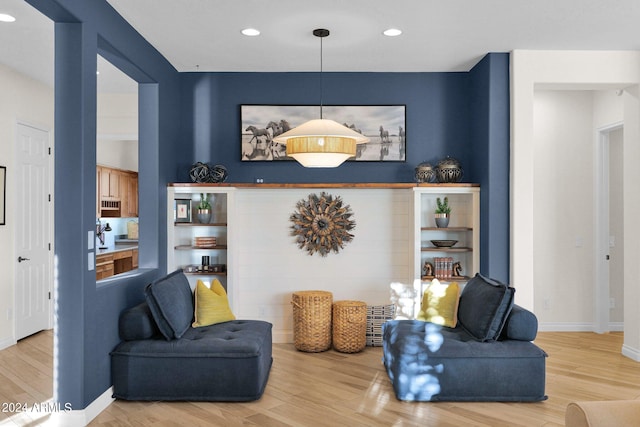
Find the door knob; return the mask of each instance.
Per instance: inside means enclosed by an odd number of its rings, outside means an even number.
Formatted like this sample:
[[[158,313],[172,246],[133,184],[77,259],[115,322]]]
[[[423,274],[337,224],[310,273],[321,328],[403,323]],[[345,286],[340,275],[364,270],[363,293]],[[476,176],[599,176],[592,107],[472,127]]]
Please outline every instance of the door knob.
[[[27,261],[30,259],[19,256],[18,258],[18,262]]]

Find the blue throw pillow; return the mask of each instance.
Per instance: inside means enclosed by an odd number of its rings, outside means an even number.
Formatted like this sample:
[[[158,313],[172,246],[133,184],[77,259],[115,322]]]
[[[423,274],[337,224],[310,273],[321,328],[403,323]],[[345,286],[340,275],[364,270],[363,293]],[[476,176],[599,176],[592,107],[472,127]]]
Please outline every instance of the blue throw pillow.
[[[486,278],[478,274],[466,284],[461,295],[458,310],[458,320],[463,329],[479,341],[493,341],[499,337],[508,316],[512,308],[515,289],[497,281]]]
[[[190,326],[192,322],[194,311],[193,298],[190,286],[188,281],[182,270],[177,270],[167,276],[157,280],[147,286],[145,290],[145,297],[155,321],[163,336],[168,340],[177,339],[181,338]]]

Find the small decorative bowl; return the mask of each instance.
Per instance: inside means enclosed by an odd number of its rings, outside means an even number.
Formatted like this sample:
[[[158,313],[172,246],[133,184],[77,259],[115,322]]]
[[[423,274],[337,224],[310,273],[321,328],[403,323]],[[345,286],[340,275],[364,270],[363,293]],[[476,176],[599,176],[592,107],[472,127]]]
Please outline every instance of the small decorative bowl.
[[[458,241],[459,240],[431,240],[431,242],[434,246],[439,247],[446,248],[454,246]]]

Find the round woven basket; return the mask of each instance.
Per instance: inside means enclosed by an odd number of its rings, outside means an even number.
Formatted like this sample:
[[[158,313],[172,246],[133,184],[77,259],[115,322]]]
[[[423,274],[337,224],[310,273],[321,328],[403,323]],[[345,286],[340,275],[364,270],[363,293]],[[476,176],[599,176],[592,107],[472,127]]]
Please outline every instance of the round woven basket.
[[[333,346],[335,350],[345,353],[353,353],[361,351],[365,348],[366,344],[367,308],[366,303],[361,301],[338,301],[333,304]]]
[[[325,291],[300,291],[292,293],[292,297],[294,328],[293,333],[294,345],[297,350],[308,352],[320,352],[328,350],[331,346],[332,293]]]

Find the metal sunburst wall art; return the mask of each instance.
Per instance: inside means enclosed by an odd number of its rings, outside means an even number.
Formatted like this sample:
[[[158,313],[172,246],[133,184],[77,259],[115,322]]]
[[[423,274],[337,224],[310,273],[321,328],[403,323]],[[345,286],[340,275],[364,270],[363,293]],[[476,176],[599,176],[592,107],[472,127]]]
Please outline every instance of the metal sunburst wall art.
[[[355,221],[351,218],[353,214],[349,205],[344,205],[341,197],[332,195],[322,192],[319,196],[315,194],[310,194],[307,199],[300,200],[296,206],[297,211],[290,215],[291,227],[291,235],[296,236],[296,242],[299,248],[307,251],[310,256],[317,252],[324,257],[331,251],[338,253],[345,245],[353,239],[354,235],[349,232],[355,228]]]

